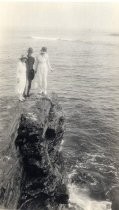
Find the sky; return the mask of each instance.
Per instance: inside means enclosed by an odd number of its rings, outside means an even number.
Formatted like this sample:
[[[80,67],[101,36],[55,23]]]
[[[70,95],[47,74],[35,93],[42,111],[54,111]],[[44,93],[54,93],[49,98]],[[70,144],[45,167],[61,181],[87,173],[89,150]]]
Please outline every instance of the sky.
[[[4,28],[17,28],[21,29],[24,28],[29,29],[48,28],[62,30],[70,29],[75,30],[80,29],[101,30],[105,31],[107,30],[112,31],[119,32],[119,2],[111,3],[113,2],[100,2],[102,3],[96,2],[91,3],[81,2],[76,3],[66,2],[53,3],[44,2],[46,3],[40,2],[15,2],[17,1],[10,2],[4,1],[6,2],[0,2],[0,31]]]

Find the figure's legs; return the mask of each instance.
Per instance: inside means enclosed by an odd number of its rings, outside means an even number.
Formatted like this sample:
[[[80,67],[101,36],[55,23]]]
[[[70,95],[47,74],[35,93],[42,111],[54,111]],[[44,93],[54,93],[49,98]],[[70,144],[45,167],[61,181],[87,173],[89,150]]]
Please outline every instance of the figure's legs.
[[[32,80],[28,80],[28,87],[27,92],[27,96],[29,96],[29,94],[31,87]]]
[[[29,96],[29,94],[31,87],[32,80],[27,79],[26,84],[25,91],[24,92],[26,96]]]
[[[39,93],[41,94],[43,91],[43,76],[40,72],[39,79]]]
[[[18,92],[19,96],[19,100],[22,101],[26,100],[25,99],[24,97],[25,85],[26,81],[24,81],[24,78],[22,82],[20,82]]]
[[[43,93],[46,94],[47,94],[47,74],[46,72],[43,76]]]
[[[23,96],[23,94],[21,94],[20,93],[19,98],[20,101],[24,101],[25,99]]]
[[[19,99],[20,101],[24,101],[25,100],[24,95],[24,90],[21,90],[19,93]]]
[[[27,78],[26,83],[24,92],[24,96],[27,96],[28,88],[28,80]]]

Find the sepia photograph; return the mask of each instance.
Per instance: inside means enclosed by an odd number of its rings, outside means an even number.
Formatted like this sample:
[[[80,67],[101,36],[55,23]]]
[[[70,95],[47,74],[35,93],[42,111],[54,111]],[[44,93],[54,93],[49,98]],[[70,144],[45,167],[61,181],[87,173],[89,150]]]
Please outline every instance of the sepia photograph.
[[[8,1],[0,1],[0,210],[119,210],[119,1],[102,0],[56,1],[10,0]]]

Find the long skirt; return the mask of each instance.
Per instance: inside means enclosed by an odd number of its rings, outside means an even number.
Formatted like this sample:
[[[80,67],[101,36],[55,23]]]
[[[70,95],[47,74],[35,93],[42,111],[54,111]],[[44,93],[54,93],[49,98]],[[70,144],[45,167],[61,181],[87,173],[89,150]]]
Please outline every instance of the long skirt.
[[[34,83],[35,89],[37,89],[39,93],[43,93],[46,94],[47,92],[47,85],[48,71],[47,65],[43,64],[44,65],[39,65],[37,71],[36,75],[35,76],[35,85]]]

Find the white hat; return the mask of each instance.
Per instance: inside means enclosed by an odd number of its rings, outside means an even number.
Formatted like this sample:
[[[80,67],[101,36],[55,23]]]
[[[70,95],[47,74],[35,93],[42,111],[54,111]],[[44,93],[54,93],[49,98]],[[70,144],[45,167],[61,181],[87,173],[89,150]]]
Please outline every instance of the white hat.
[[[28,59],[27,58],[26,56],[22,54],[20,58],[20,60],[24,59]]]

